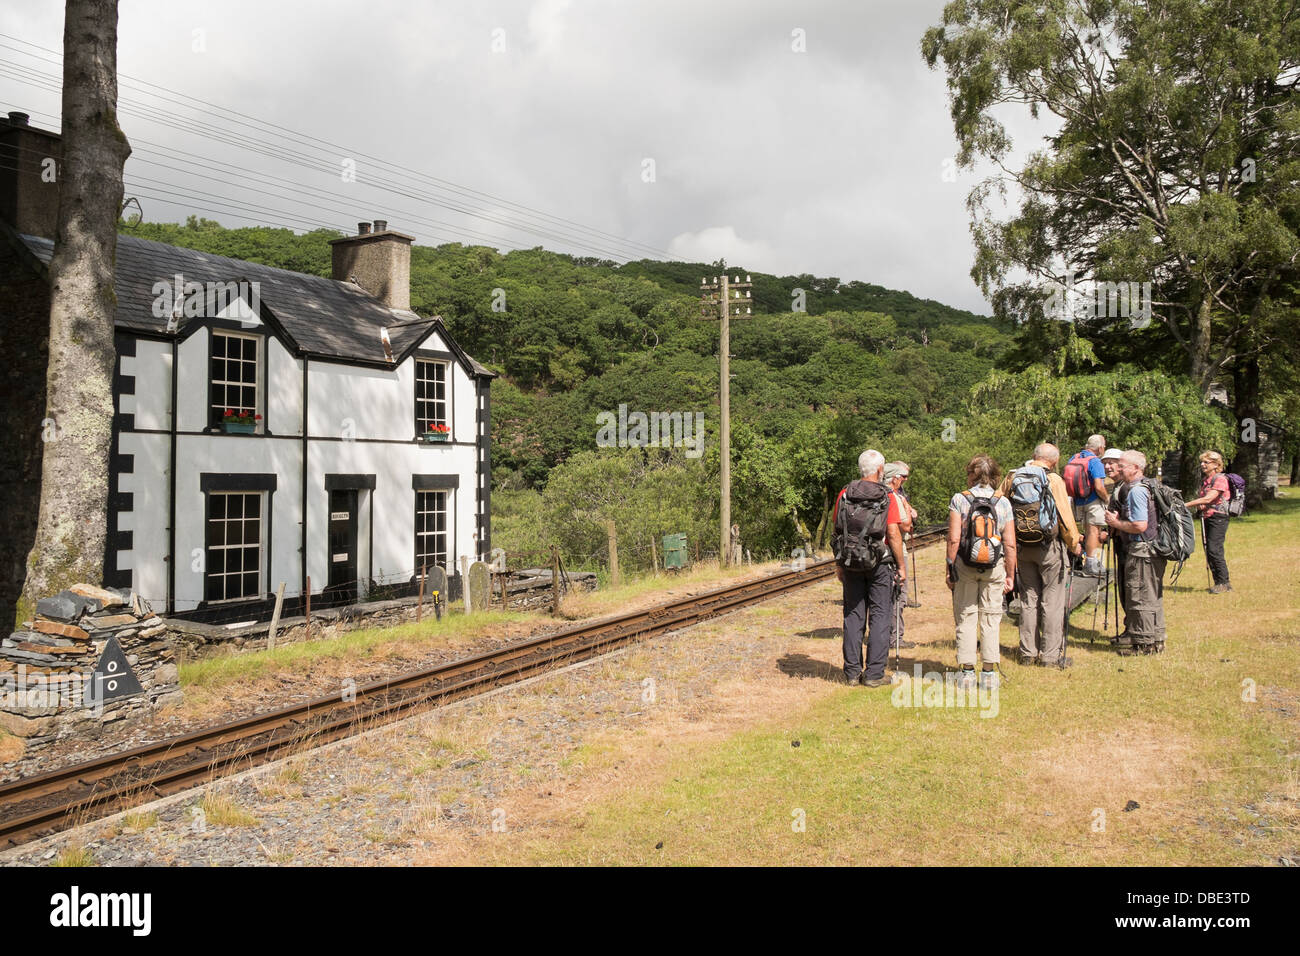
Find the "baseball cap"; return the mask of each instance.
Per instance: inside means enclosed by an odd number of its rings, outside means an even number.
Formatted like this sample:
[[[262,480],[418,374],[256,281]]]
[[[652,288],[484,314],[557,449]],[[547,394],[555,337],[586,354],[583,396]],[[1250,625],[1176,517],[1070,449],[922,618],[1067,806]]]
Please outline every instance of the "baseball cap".
[[[908,474],[906,467],[892,461],[884,466],[882,478],[885,482],[901,476],[904,476]]]

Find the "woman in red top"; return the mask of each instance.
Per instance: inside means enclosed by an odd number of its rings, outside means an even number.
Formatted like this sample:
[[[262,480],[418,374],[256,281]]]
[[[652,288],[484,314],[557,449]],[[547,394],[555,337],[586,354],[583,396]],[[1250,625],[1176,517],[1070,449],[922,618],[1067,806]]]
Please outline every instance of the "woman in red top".
[[[1210,589],[1210,593],[1217,594],[1232,590],[1224,550],[1224,543],[1229,520],[1228,506],[1231,496],[1231,490],[1224,472],[1224,463],[1221,455],[1213,450],[1201,454],[1199,459],[1204,477],[1198,497],[1187,502],[1188,508],[1197,507],[1203,522],[1206,558],[1213,574],[1214,584]]]

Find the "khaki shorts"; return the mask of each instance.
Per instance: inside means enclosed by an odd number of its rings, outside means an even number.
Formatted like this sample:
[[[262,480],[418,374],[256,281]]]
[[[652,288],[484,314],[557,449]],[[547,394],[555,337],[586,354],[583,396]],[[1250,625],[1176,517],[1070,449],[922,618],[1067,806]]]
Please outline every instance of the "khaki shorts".
[[[1106,528],[1105,514],[1106,506],[1098,499],[1097,499],[1085,505],[1074,504],[1074,512],[1076,523],[1081,526],[1086,524]]]

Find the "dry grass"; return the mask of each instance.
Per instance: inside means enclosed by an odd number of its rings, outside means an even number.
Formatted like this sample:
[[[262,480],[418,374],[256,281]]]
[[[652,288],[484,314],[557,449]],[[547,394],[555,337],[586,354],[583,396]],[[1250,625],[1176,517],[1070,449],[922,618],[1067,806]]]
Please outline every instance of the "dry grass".
[[[60,851],[56,857],[51,861],[50,866],[55,867],[88,867],[97,865],[90,850],[84,847],[66,847]]]
[[[238,804],[230,795],[219,792],[209,792],[204,796],[201,805],[206,825],[241,827],[255,826],[260,822],[256,816]]]
[[[840,666],[835,586],[815,586],[796,598],[728,617],[594,666],[602,680],[626,683],[634,696],[645,676],[656,677],[656,694],[634,725],[618,720],[582,741],[544,788],[524,783],[495,799],[508,812],[508,832],[491,833],[484,824],[492,808],[479,801],[475,828],[451,828],[417,856],[418,862],[581,863],[1174,864],[1242,865],[1297,856],[1300,738],[1300,594],[1293,570],[1300,565],[1300,507],[1287,504],[1233,525],[1227,543],[1236,591],[1220,596],[1206,595],[1200,555],[1187,564],[1180,587],[1167,592],[1170,649],[1161,658],[1121,659],[1086,639],[1093,615],[1086,604],[1073,618],[1071,651],[1076,666],[1065,673],[1003,664],[1009,676],[996,718],[981,718],[974,709],[892,707],[890,692],[840,688],[820,677]],[[908,636],[922,645],[906,655],[930,670],[952,666],[951,619],[937,550],[918,555],[922,608],[908,612]],[[710,696],[688,699],[677,693],[724,639],[748,641],[759,667],[715,682]],[[574,692],[558,677],[528,689],[540,698]],[[1017,636],[1008,623],[1001,634],[1004,658],[1012,658]]]

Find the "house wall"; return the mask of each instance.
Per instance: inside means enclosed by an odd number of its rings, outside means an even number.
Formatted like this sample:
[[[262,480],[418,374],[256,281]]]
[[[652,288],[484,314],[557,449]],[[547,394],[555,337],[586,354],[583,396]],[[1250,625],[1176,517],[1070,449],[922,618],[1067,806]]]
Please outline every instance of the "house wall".
[[[450,572],[454,573],[460,556],[479,557],[478,436],[480,395],[477,381],[457,362],[451,362],[452,442],[431,444],[415,441],[415,357],[391,370],[311,359],[307,372],[306,573],[316,594],[327,585],[330,570],[327,475],[374,475],[374,489],[358,492],[358,576],[386,583],[409,580],[415,572],[414,475],[435,475],[459,486],[450,490]],[[303,365],[268,329],[263,329],[263,435],[233,435],[208,433],[209,330],[201,327],[175,343],[178,356],[174,612],[192,611],[205,600],[206,499],[200,485],[203,474],[276,475],[276,489],[269,493],[269,527],[264,513],[263,590],[268,597],[282,581],[290,598],[302,593]],[[116,516],[123,547],[115,553],[118,574],[159,608],[165,607],[169,588],[171,427],[171,341],[132,338],[120,366],[133,377],[133,394],[119,394],[118,485],[131,505]],[[446,352],[446,344],[434,333],[420,348]]]

